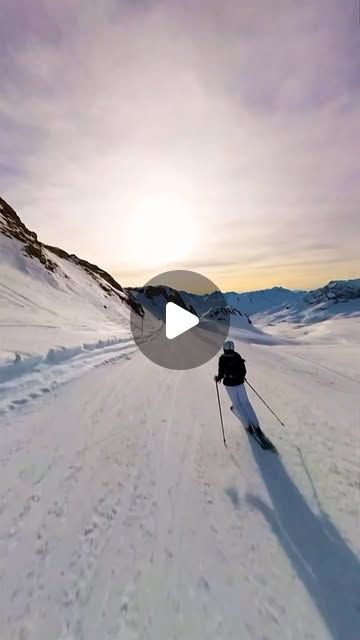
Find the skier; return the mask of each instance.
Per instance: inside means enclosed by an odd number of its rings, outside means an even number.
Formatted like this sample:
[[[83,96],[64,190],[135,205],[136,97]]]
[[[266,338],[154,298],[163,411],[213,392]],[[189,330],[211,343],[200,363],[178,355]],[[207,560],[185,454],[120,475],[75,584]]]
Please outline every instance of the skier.
[[[234,344],[231,340],[227,340],[223,346],[224,353],[219,357],[218,374],[214,378],[217,383],[222,381],[232,403],[231,409],[238,418],[249,433],[254,433],[260,437],[263,436],[256,414],[248,398],[244,384],[246,375],[246,370],[245,361],[240,354],[235,351]]]

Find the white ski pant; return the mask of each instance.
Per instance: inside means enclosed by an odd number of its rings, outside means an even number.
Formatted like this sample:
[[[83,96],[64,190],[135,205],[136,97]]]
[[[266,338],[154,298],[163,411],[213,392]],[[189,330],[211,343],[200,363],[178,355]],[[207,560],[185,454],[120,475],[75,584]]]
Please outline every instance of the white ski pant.
[[[224,386],[227,392],[231,401],[234,413],[239,419],[245,428],[248,428],[251,424],[254,428],[259,427],[259,422],[254,410],[248,398],[244,384],[236,386]]]

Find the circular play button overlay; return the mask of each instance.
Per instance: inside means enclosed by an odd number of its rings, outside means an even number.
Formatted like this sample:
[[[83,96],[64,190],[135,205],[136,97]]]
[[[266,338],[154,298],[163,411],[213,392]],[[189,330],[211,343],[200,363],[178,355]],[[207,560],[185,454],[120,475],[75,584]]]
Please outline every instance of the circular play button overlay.
[[[229,333],[231,311],[227,304],[225,297],[214,283],[202,275],[195,272],[184,270],[176,270],[162,273],[153,278],[142,287],[128,290],[138,304],[131,314],[131,329],[135,342],[144,355],[153,362],[168,369],[181,370],[191,369],[202,365],[210,360],[218,353]]]

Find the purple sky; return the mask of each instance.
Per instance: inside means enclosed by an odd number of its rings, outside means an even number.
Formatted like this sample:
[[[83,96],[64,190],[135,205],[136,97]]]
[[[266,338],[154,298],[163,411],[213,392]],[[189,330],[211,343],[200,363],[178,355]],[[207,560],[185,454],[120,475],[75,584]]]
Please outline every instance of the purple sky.
[[[56,244],[109,268],[125,284],[141,283],[161,269],[196,268],[225,288],[255,288],[279,283],[295,287],[312,287],[332,278],[359,276],[360,189],[359,172],[360,130],[360,30],[358,0],[275,1],[231,0],[136,1],[104,0],[0,0],[0,70],[3,85],[0,96],[0,169],[1,193],[43,240]],[[161,251],[175,242],[177,251]],[[133,247],[135,233],[139,238],[137,252]]]

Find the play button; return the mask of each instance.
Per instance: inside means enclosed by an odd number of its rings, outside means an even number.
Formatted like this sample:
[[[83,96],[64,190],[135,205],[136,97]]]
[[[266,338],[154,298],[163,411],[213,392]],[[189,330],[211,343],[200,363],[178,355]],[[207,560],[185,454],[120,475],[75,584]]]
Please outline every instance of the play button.
[[[185,370],[201,366],[213,358],[222,348],[223,343],[227,338],[230,325],[231,310],[228,306],[225,297],[214,283],[203,275],[190,271],[176,270],[159,274],[141,287],[128,289],[134,303],[130,318],[131,328],[135,343],[143,354],[153,362],[168,369]]]
[[[166,338],[171,340],[183,334],[199,324],[199,318],[194,314],[184,309],[173,302],[166,303]]]

